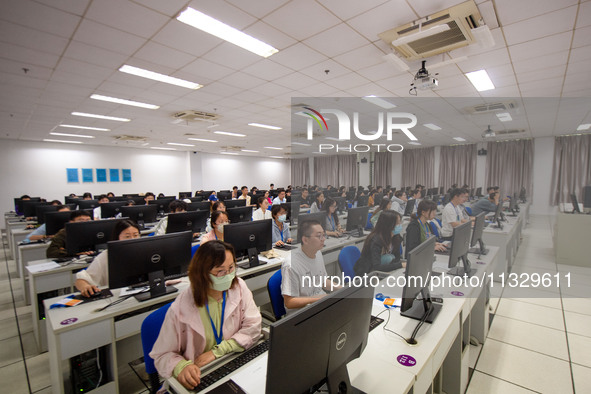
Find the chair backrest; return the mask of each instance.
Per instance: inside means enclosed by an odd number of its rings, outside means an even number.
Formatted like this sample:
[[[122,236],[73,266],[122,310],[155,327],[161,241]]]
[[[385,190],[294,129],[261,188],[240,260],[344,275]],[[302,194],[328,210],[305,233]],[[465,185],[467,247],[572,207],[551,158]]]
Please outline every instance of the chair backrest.
[[[154,365],[154,360],[149,355],[155,342],[157,339],[166,314],[172,303],[172,301],[156,310],[147,316],[142,323],[141,328],[141,336],[145,367],[147,373],[149,374],[158,373]]]
[[[437,240],[441,239],[440,238],[440,236],[437,225],[434,224],[436,223],[430,222],[429,221],[429,225],[432,233],[436,236]]]
[[[267,284],[267,288],[273,311],[275,318],[278,320],[286,314],[283,298],[281,291],[281,283],[282,279],[281,270],[278,270],[270,277]]]
[[[342,271],[346,277],[355,278],[354,266],[358,259],[360,258],[361,252],[356,246],[351,245],[343,248],[340,252],[338,258],[339,264]]]
[[[199,247],[200,245],[200,244],[199,244],[192,246],[191,253],[191,260]]]
[[[469,216],[472,216],[472,212],[471,207],[465,207],[465,209]]]

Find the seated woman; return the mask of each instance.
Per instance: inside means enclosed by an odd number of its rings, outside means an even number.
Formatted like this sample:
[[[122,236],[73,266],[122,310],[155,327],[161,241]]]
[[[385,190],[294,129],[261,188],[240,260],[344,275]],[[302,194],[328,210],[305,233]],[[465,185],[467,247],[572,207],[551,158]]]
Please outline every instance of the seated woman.
[[[292,241],[289,225],[285,222],[287,217],[287,210],[281,205],[273,205],[271,212],[273,220],[272,225],[272,241],[273,245],[278,246],[282,246],[286,243],[291,243]]]
[[[79,271],[76,275],[75,287],[80,291],[83,296],[88,297],[100,291],[98,286],[109,286],[108,269],[108,254],[106,250],[97,255],[96,257],[86,270]],[[132,220],[121,220],[114,227],[112,239],[117,240],[125,240],[129,239],[140,238],[140,230],[138,225]]]
[[[329,236],[338,237],[342,235],[344,231],[339,223],[338,215],[336,214],[337,202],[331,198],[327,198],[324,202],[323,210],[327,213],[326,224],[326,235]]]
[[[217,201],[211,206],[211,210],[212,214],[216,211],[226,211],[226,207],[224,202],[222,201]],[[212,229],[211,222],[211,217],[207,219],[206,223],[206,227],[205,231],[209,233]]]
[[[400,261],[400,246],[402,242],[402,238],[400,234],[402,230],[401,219],[401,215],[394,211],[384,211],[380,216],[375,227],[369,235],[364,243],[360,258],[356,263],[354,267],[355,274],[359,276],[375,271],[389,272],[400,268],[404,266]]]
[[[379,217],[383,211],[388,210],[390,210],[392,204],[389,198],[388,197],[384,197],[381,202],[380,202],[378,207],[373,213],[370,219],[370,221],[373,227],[375,227]]]
[[[257,209],[253,212],[252,219],[253,221],[257,220],[272,219],[272,215],[270,211],[268,210],[269,204],[269,203],[268,199],[262,196],[257,198]]]
[[[228,214],[224,211],[214,211],[211,216],[212,230],[202,236],[200,242],[201,245],[209,241],[216,240],[223,240],[223,234],[224,226],[230,223]]]
[[[406,232],[406,256],[408,259],[408,253],[427,239],[432,235],[431,229],[428,222],[433,219],[434,219],[437,212],[437,204],[430,200],[424,200],[419,203],[416,214],[411,215],[411,221],[407,227]],[[441,251],[445,251],[446,247],[442,243],[436,242],[435,250]]]
[[[241,352],[255,344],[261,334],[261,316],[255,303],[251,292],[243,280],[235,276],[236,271],[235,258],[233,247],[226,243],[215,240],[200,246],[193,258],[188,269],[188,275],[191,285],[180,293],[168,310],[158,337],[150,353],[160,376],[167,378],[174,376],[186,389],[192,389],[200,383],[201,368],[223,355],[234,352]]]
[[[323,192],[321,191],[317,193],[315,198],[310,208],[310,213],[313,213],[320,212],[322,208],[325,197]]]
[[[403,215],[405,211],[407,200],[408,202],[406,194],[403,190],[397,190],[391,200],[392,202],[392,210],[396,211],[397,212],[401,215]]]
[[[372,207],[376,204],[375,203],[374,199],[376,194],[377,193],[375,189],[369,192],[368,203],[367,205],[370,207]]]

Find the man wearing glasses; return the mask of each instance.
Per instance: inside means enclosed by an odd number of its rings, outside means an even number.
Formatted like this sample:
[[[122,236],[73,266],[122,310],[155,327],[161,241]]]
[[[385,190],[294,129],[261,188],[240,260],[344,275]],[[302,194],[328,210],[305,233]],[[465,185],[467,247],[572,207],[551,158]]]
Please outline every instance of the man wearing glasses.
[[[334,290],[332,284],[328,282],[328,278],[321,251],[324,246],[326,236],[324,230],[319,222],[310,220],[302,223],[300,229],[302,232],[302,243],[301,248],[292,251],[291,256],[282,266],[281,270],[282,274],[282,280],[281,289],[287,314],[314,302],[322,298],[330,291]]]

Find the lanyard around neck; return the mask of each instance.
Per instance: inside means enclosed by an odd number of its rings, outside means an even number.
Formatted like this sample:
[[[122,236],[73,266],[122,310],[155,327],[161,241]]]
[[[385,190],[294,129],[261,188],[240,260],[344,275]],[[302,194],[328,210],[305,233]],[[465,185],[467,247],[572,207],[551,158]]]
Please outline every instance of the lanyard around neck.
[[[224,315],[226,303],[226,293],[224,290],[223,295],[223,300],[221,316],[221,320],[219,334],[218,333],[216,329],[210,313],[209,310],[208,303],[206,304],[206,308],[210,321],[216,342],[219,346],[223,338],[223,329]]]

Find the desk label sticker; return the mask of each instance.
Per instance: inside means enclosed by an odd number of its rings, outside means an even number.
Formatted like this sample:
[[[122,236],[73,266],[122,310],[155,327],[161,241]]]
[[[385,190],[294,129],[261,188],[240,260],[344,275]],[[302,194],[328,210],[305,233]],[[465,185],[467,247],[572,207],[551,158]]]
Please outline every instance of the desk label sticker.
[[[72,318],[66,319],[60,322],[61,325],[67,325],[75,323],[78,319],[74,317]]]
[[[455,296],[464,296],[464,293],[463,293],[459,291],[452,291],[451,294]]]
[[[482,261],[477,261],[476,264],[483,265],[487,264],[486,263]]]
[[[415,358],[409,355],[406,355],[402,354],[404,355],[399,355],[397,358],[397,360],[400,364],[404,366],[411,367],[416,365],[416,361]]]

